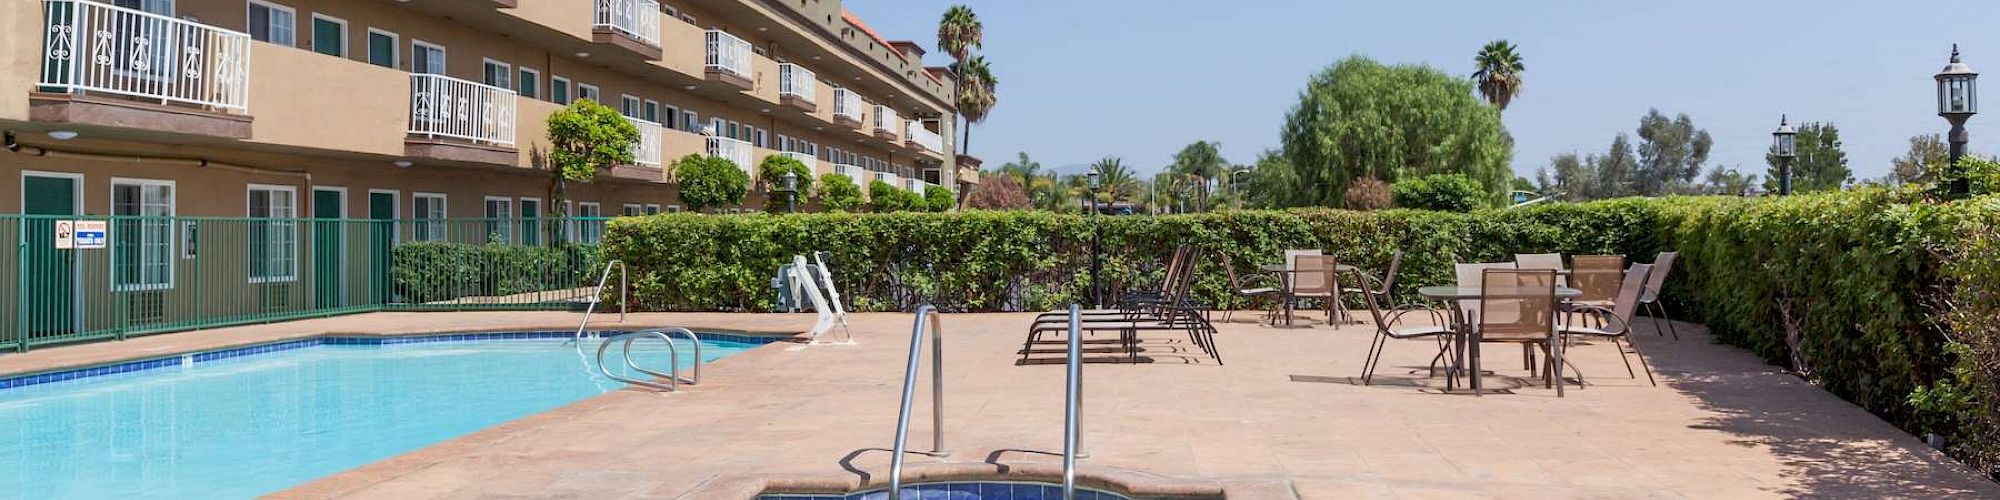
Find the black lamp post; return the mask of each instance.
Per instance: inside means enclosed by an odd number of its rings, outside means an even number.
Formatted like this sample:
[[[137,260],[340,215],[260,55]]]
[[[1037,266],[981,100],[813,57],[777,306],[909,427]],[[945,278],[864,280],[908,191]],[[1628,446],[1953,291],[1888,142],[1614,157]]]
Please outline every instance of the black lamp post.
[[[1948,65],[1935,76],[1938,90],[1938,113],[1952,125],[1948,138],[1949,143],[1950,181],[1948,192],[1952,198],[1964,197],[1969,191],[1969,180],[1957,164],[1969,139],[1969,134],[1964,127],[1964,123],[1977,112],[1976,97],[1976,83],[1977,73],[1961,61],[1957,46],[1953,44],[1951,56]]]
[[[1774,140],[1774,151],[1779,163],[1779,195],[1789,195],[1792,191],[1792,171],[1791,164],[1796,155],[1796,138],[1797,132],[1789,125],[1786,117],[1781,114],[1781,126],[1772,133]]]
[[[784,182],[782,192],[786,194],[787,202],[787,213],[795,213],[796,209],[795,203],[797,196],[797,176],[796,172],[788,172],[783,176]]]
[[[1087,173],[1089,193],[1087,202],[1089,212],[1087,216],[1091,220],[1092,234],[1090,264],[1091,288],[1091,297],[1094,308],[1103,308],[1101,280],[1101,262],[1099,257],[1101,240],[1101,232],[1099,224],[1095,221],[1099,209],[1097,197],[1100,185],[1099,173],[1094,169]]]

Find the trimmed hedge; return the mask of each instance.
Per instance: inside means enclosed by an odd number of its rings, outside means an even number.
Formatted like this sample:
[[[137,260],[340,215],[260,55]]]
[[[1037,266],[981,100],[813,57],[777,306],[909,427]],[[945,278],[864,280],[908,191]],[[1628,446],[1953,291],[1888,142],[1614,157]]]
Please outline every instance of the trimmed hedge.
[[[437,242],[415,242],[395,246],[391,272],[395,292],[401,301],[409,303],[439,302],[474,296],[500,296],[540,291],[565,290],[594,284],[594,273],[601,253],[598,246],[574,244],[551,246],[491,245]]]

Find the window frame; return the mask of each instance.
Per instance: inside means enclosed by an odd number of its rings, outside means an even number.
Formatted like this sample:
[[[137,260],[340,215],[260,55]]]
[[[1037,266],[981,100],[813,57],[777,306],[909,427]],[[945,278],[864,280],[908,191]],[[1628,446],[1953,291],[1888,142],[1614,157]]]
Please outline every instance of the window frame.
[[[599,104],[603,104],[601,87],[591,84],[576,82],[577,91],[574,97],[576,99],[588,99]]]
[[[402,47],[400,34],[374,27],[369,27],[367,31],[369,38],[366,48],[366,62],[381,67],[400,70],[402,65],[401,57]],[[373,46],[372,42],[375,35],[386,36],[390,42],[389,59],[387,67],[374,61]]]
[[[291,37],[290,43],[280,44],[274,41],[264,40],[268,43],[297,48],[297,12],[296,8],[275,3],[268,0],[246,0],[245,9],[245,34],[252,32],[250,28],[252,22],[256,22],[251,14],[252,6],[261,6],[274,11],[282,11],[290,14],[290,22],[289,33]],[[260,22],[269,23],[270,20],[268,16]],[[270,26],[267,26],[266,31],[268,36]]]
[[[449,198],[447,194],[435,192],[420,192],[412,191],[411,196],[411,242],[449,242],[449,228],[446,223],[432,221],[442,221],[449,218]],[[427,214],[418,212],[418,199],[426,199],[435,200],[439,216],[434,218]],[[423,236],[418,234],[418,228],[425,228]],[[431,228],[436,228],[435,234],[431,234]]]
[[[551,73],[550,77],[551,83],[548,101],[556,104],[567,105],[574,101],[573,82],[568,78]],[[557,100],[557,92],[559,89],[561,93],[561,100]]]
[[[542,73],[538,70],[524,65],[516,67],[517,80],[514,89],[518,95],[532,99],[541,99],[542,93],[541,79]],[[532,85],[533,89],[524,89],[523,85]]]
[[[662,212],[662,205],[655,203],[644,204],[643,211],[643,215],[656,215]]]
[[[343,58],[347,59],[350,41],[350,24],[344,19],[317,12],[313,12],[311,17],[313,31],[310,38],[313,43],[313,51],[320,54]],[[335,54],[328,54],[319,50],[318,37],[318,30],[319,24],[316,22],[322,20],[329,21],[339,26],[339,39],[338,46],[339,52]]]
[[[639,118],[643,111],[643,99],[635,95],[621,93],[620,98],[619,108],[620,113],[629,118]]]
[[[621,206],[621,216],[627,217],[631,217],[643,215],[643,206],[639,203],[623,203]]]
[[[420,39],[412,38],[410,44],[412,56],[409,62],[408,72],[415,74],[429,74],[446,75],[449,69],[448,59],[449,55],[448,48],[443,45],[424,41]],[[430,72],[425,68],[416,68],[417,60],[416,53],[420,48],[436,49],[438,53],[439,69],[435,72]]]
[[[485,244],[511,244],[517,239],[514,233],[516,226],[513,221],[518,220],[519,216],[514,198],[506,196],[485,195],[482,201],[482,218],[485,219],[483,240]],[[501,209],[496,216],[493,209],[496,202],[501,203]],[[500,240],[496,241],[492,239],[495,233],[500,235]]]
[[[532,246],[540,246],[544,244],[542,234],[545,230],[543,226],[545,217],[545,206],[542,199],[538,197],[521,197],[516,200],[517,228],[520,237],[516,240],[517,244]],[[535,206],[535,211],[530,215],[522,215],[531,201]]]
[[[482,57],[481,71],[482,71],[480,83],[497,88],[512,90],[514,68],[512,64],[499,60],[486,57]],[[487,80],[489,76],[488,72],[497,65],[501,70],[499,74],[505,81],[500,84],[496,84]]]
[[[299,279],[299,251],[301,244],[298,232],[299,207],[298,186],[250,183],[246,187],[246,198],[245,213],[246,219],[278,219],[280,226],[292,233],[287,250],[291,255],[289,261],[290,265],[286,275],[270,275],[267,262],[267,274],[259,277],[253,268],[246,273],[247,283],[275,283],[294,282]],[[256,216],[251,213],[254,198],[259,191],[268,193],[285,192],[290,194],[289,217]],[[246,233],[245,243],[249,245],[251,241]],[[254,262],[246,257],[245,264]]]
[[[577,221],[578,231],[574,242],[586,244],[598,244],[602,242],[603,231],[602,227],[604,223],[602,220],[593,220],[591,221]],[[573,217],[580,218],[588,217],[596,219],[603,219],[602,205],[597,202],[578,202],[578,213]],[[593,214],[588,216],[581,213],[588,208]],[[592,230],[596,231],[593,235]]]
[[[650,99],[644,99],[641,108],[641,119],[655,123],[661,123],[660,119],[661,103],[658,101]]]
[[[177,214],[178,194],[177,181],[169,180],[115,176],[110,179],[109,203],[110,213],[118,218],[118,188],[122,186],[141,186],[141,204],[143,209],[144,188],[150,186],[163,186],[167,187],[166,215],[160,216],[139,215],[138,217],[167,217],[166,225],[167,271],[165,283],[136,283],[120,284],[115,271],[108,278],[113,291],[138,291],[169,290],[175,287],[177,276],[177,262],[185,258],[181,248],[181,224]],[[106,245],[110,251],[110,261],[114,267],[118,261],[119,241],[125,241],[124,237],[116,235],[118,224],[109,224],[111,245]]]
[[[391,228],[390,235],[390,242],[392,246],[401,244],[402,240],[401,231],[395,230],[397,222],[403,220],[401,190],[372,188],[367,190],[368,198],[363,206],[370,207],[370,212],[366,215],[371,224],[377,223],[372,217],[372,195],[377,194],[389,194],[391,203],[391,216],[387,221]]]

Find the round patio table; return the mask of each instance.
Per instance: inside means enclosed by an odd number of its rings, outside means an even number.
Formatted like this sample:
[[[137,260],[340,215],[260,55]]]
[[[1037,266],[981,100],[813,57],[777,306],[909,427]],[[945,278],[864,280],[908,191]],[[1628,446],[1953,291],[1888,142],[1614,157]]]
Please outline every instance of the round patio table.
[[[1472,286],[1441,285],[1420,287],[1417,295],[1427,299],[1443,301],[1451,312],[1450,316],[1454,357],[1453,368],[1448,370],[1447,390],[1454,387],[1457,371],[1465,371],[1469,378],[1469,387],[1477,394],[1481,392],[1480,349],[1476,329],[1471,323],[1469,312],[1461,309],[1461,300],[1479,300],[1485,291],[1483,287]],[[1554,298],[1560,301],[1582,296],[1582,290],[1558,285],[1553,292]],[[1468,355],[1470,363],[1467,367]]]
[[[1280,292],[1285,326],[1293,326],[1294,312],[1293,302],[1295,298],[1292,294],[1292,275],[1303,271],[1291,268],[1284,264],[1260,265],[1260,271],[1279,275],[1281,282]],[[1354,273],[1360,276],[1361,272],[1358,267],[1346,264],[1337,264],[1335,268],[1336,273]],[[1338,295],[1338,285],[1334,286]]]

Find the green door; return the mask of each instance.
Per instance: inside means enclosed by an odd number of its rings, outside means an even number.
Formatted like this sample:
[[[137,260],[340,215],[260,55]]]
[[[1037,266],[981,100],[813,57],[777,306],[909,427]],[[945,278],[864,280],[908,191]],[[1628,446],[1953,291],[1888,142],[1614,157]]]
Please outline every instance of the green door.
[[[23,214],[28,215],[23,222],[19,270],[22,274],[19,294],[22,329],[31,338],[58,336],[75,333],[78,325],[76,261],[76,250],[59,250],[54,247],[57,223],[78,215],[79,179],[70,177],[38,176],[29,173],[23,177]]]
[[[314,189],[313,194],[313,237],[312,246],[315,307],[320,310],[344,306],[346,276],[343,258],[345,245],[340,222],[344,215],[345,193],[337,190]]]
[[[390,276],[391,252],[394,242],[396,210],[396,194],[388,192],[370,192],[369,197],[369,242],[367,258],[369,268],[367,274],[370,293],[369,298],[380,304],[388,304],[391,298]]]

